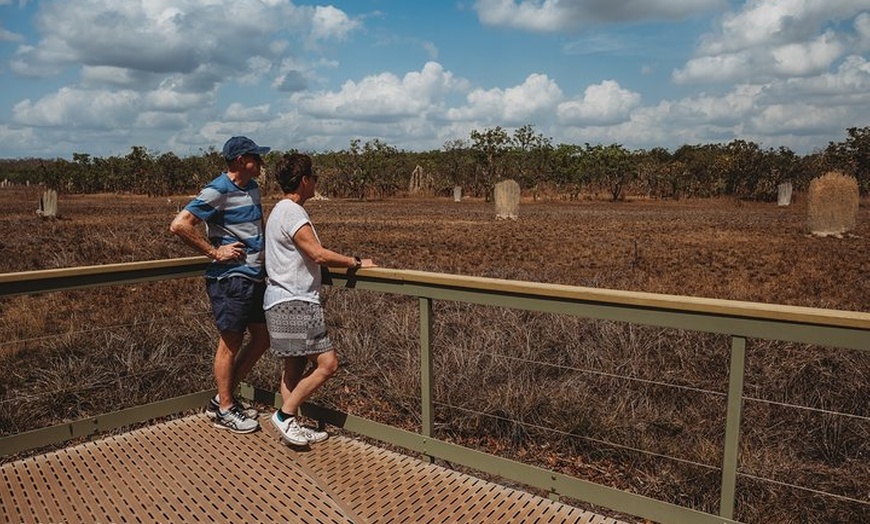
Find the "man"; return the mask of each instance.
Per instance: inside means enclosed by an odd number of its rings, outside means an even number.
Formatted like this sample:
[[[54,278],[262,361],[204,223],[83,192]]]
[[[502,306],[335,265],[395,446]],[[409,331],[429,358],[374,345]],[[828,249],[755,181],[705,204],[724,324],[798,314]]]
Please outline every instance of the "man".
[[[238,433],[249,433],[259,429],[256,411],[245,409],[233,396],[234,390],[269,346],[269,338],[263,310],[264,278],[264,223],[259,188],[255,179],[261,172],[262,156],[270,151],[270,147],[261,147],[248,137],[234,136],[225,143],[222,153],[227,163],[227,170],[208,184],[171,222],[170,231],[213,261],[206,270],[206,286],[215,322],[220,334],[214,360],[214,372],[218,395],[209,401],[206,411],[213,417],[215,427]],[[245,330],[250,333],[249,344],[243,348]],[[205,222],[205,237],[200,228]]]

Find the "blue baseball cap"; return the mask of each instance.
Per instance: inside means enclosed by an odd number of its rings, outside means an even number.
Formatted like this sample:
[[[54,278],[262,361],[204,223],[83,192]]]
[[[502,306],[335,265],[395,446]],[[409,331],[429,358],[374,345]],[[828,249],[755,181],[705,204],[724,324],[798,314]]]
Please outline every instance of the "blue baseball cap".
[[[259,146],[251,139],[243,136],[233,136],[223,146],[222,154],[226,160],[231,161],[243,155],[248,154],[264,155],[270,151],[271,147]]]

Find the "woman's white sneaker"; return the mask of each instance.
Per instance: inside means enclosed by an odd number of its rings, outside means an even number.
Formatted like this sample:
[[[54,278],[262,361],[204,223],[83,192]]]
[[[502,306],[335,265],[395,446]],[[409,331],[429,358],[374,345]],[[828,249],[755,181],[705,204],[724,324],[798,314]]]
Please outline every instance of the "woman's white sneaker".
[[[288,443],[299,446],[304,446],[309,444],[309,439],[304,429],[297,422],[295,417],[287,418],[283,421],[279,419],[278,410],[271,417],[272,423],[280,433],[282,438]]]
[[[324,431],[318,431],[312,428],[304,426],[300,426],[300,427],[308,440],[310,444],[321,442],[327,439],[329,435]]]

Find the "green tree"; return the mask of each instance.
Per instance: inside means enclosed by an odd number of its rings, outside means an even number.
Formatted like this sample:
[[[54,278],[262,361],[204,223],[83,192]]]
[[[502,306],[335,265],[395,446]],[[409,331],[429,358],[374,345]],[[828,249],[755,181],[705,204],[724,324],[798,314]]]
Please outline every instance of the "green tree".
[[[406,153],[402,155],[397,148],[377,139],[365,143],[365,164],[371,172],[371,183],[379,198],[386,198],[396,195],[399,190],[407,188],[410,176],[415,167],[412,156]]]
[[[125,191],[133,191],[150,195],[158,193],[154,177],[154,163],[151,155],[144,146],[132,146],[130,152],[125,156],[123,187],[117,189]]]
[[[94,175],[100,182],[100,191],[119,191],[121,186],[121,180],[123,177],[123,159],[115,156],[107,158],[98,157],[93,159],[92,168]]]
[[[352,139],[350,153],[350,192],[362,201],[372,190],[381,198],[395,194],[399,187],[402,187],[402,176],[401,171],[404,166],[396,148],[387,144],[379,139],[373,139],[360,146],[360,139]]]
[[[613,144],[606,146],[598,145],[592,146],[586,142],[585,148],[584,167],[592,181],[609,192],[613,202],[624,198],[623,192],[625,185],[636,177],[636,170],[632,153],[619,144]]]
[[[445,142],[443,146],[439,164],[444,166],[445,172],[445,177],[449,185],[446,190],[451,192],[453,187],[465,185],[469,183],[470,176],[474,169],[474,160],[471,150],[467,141],[462,139],[456,139]]]
[[[681,192],[686,196],[707,197],[720,195],[724,190],[724,180],[719,176],[714,168],[716,159],[720,152],[721,146],[717,144],[707,144],[705,145],[684,145],[677,149],[673,156],[673,161],[678,162],[684,169],[680,178],[683,186]]]
[[[103,182],[93,168],[92,160],[90,155],[85,153],[73,153],[73,162],[70,167],[72,174],[72,183],[74,190],[86,193],[91,193],[104,191]]]
[[[472,130],[470,134],[477,168],[470,184],[473,191],[477,196],[484,194],[487,200],[491,199],[494,184],[503,177],[506,170],[506,159],[510,146],[510,138],[506,131],[499,126],[482,131]]]
[[[518,176],[521,187],[532,189],[534,198],[537,198],[537,194],[540,183],[545,181],[550,175],[553,159],[553,147],[550,139],[540,133],[534,134],[534,126],[526,125],[515,130],[513,138],[513,146],[516,160],[515,164],[518,168]]]
[[[724,180],[725,185],[724,190],[725,194],[731,195],[741,198],[755,198],[757,188],[762,177],[768,173],[767,158],[757,143],[740,140],[735,140],[727,144],[716,158],[714,165],[719,177]]]
[[[802,171],[798,156],[788,148],[781,147],[777,150],[767,152],[767,160],[765,164],[769,169],[768,175],[761,178],[759,185],[756,189],[756,197],[765,201],[775,201],[777,198],[779,185],[787,182],[792,184],[795,188],[806,184],[802,184]]]
[[[847,140],[842,143],[830,143],[824,153],[832,169],[836,169],[855,177],[858,183],[860,192],[865,195],[870,193],[870,127],[852,127],[847,129]]]
[[[69,162],[63,159],[56,159],[52,161],[41,161],[40,164],[39,178],[38,182],[48,188],[59,192],[68,187],[69,178],[69,174],[72,170]]]
[[[314,159],[319,178],[318,183],[318,190],[324,195],[339,198],[346,198],[354,195],[351,190],[353,172],[355,164],[349,151],[343,150],[341,151],[330,151],[316,155]]]
[[[583,161],[584,151],[582,147],[572,144],[560,144],[553,150],[552,175],[552,180],[558,190],[569,193],[569,199],[576,200],[579,196],[581,191],[586,182]]]
[[[640,192],[649,197],[656,196],[661,196],[663,192],[663,187],[668,187],[668,184],[664,177],[665,168],[671,161],[671,155],[666,149],[658,147],[648,151],[639,151],[635,152],[637,172],[637,180]],[[667,194],[671,194],[669,190]]]
[[[172,152],[161,154],[155,161],[156,191],[161,195],[177,194],[184,189],[184,180],[186,177],[185,166],[183,161]]]

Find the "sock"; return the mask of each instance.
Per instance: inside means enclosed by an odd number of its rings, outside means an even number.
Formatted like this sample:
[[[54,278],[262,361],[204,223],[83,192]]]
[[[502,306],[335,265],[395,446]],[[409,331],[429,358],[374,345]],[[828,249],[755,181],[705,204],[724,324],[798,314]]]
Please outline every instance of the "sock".
[[[283,422],[287,420],[287,419],[291,419],[295,417],[294,416],[286,413],[279,409],[277,413],[277,418],[278,416],[279,421]]]
[[[218,409],[218,413],[223,414],[227,413],[230,410],[223,410],[220,403],[220,398],[219,394],[216,394],[213,398],[214,401],[217,405]]]

